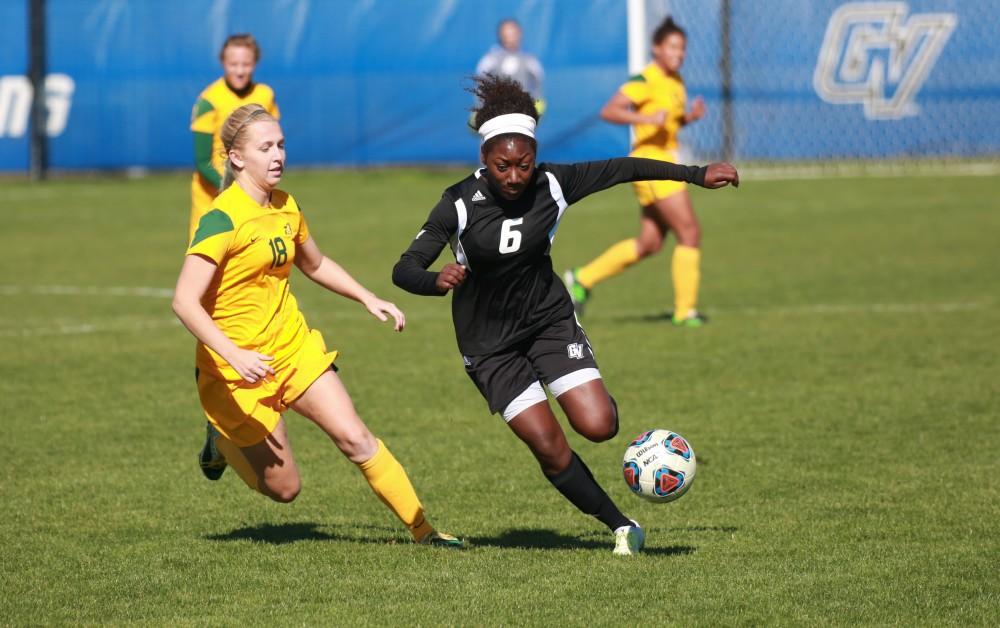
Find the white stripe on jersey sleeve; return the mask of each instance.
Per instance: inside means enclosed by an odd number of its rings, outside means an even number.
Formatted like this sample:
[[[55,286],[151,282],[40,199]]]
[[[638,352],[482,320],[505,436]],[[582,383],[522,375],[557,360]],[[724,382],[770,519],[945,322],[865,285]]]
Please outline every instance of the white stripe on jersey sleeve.
[[[452,241],[452,246],[457,262],[469,269],[468,259],[460,241],[460,237],[467,225],[467,211],[463,200],[460,198],[455,201],[458,223],[458,227]]]
[[[562,217],[568,206],[563,194],[561,186],[555,177],[551,172],[545,171],[544,173],[547,177],[549,181],[550,192],[558,207],[558,212],[556,221],[549,233],[550,245],[554,239],[557,230]]]

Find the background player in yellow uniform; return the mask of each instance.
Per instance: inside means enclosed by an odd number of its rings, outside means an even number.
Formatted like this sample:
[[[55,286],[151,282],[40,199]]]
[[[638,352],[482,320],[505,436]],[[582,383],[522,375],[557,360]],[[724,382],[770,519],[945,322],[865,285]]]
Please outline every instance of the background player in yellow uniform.
[[[219,470],[216,479],[228,463],[250,487],[278,502],[291,502],[300,491],[300,478],[281,413],[290,407],[316,423],[360,470],[380,499],[404,522],[416,542],[455,547],[463,545],[457,538],[436,532],[424,516],[423,508],[402,466],[359,418],[348,394],[332,366],[338,352],[328,351],[319,331],[309,329],[288,286],[292,263],[320,286],[359,302],[378,320],[393,318],[397,332],[404,328],[404,315],[392,303],[379,299],[319,250],[293,197],[277,188],[285,163],[284,137],[277,121],[261,105],[246,105],[236,110],[224,124],[221,135],[228,156],[222,188],[211,209],[200,220],[178,279],[173,305],[175,313],[198,340],[196,355],[199,396],[210,425],[206,447],[210,460],[200,460]]]
[[[676,326],[700,327],[707,319],[696,310],[700,276],[700,227],[684,182],[674,181],[646,181],[633,183],[642,211],[638,236],[617,243],[586,265],[565,273],[564,278],[578,313],[581,314],[594,286],[662,248],[667,232],[673,231],[677,240],[672,259],[672,274],[675,302],[671,319]],[[602,117],[609,122],[633,125],[634,141],[631,156],[677,162],[677,135],[681,127],[705,116],[705,105],[700,98],[695,100],[690,111],[686,111],[686,90],[679,72],[684,60],[686,47],[686,34],[668,17],[654,30],[652,51],[654,59],[639,75],[631,77],[608,102],[601,111]]]
[[[260,58],[260,48],[251,34],[239,34],[228,37],[219,53],[224,75],[202,90],[192,111],[190,130],[194,133],[195,170],[191,186],[192,200],[188,239],[189,243],[202,215],[212,208],[212,201],[219,192],[225,156],[220,134],[221,129],[228,116],[240,106],[253,103],[261,105],[276,119],[280,118],[273,91],[270,87],[253,81],[255,67]]]

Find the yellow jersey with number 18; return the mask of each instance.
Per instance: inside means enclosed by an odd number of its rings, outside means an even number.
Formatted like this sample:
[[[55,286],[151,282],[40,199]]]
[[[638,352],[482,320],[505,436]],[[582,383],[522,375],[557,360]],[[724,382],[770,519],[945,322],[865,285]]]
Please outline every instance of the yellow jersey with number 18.
[[[273,190],[269,206],[263,207],[250,198],[238,184],[234,183],[214,199],[213,208],[202,217],[186,255],[198,255],[213,261],[219,268],[201,303],[220,330],[239,347],[273,356],[272,366],[279,374],[284,367],[294,363],[294,357],[308,337],[309,330],[288,284],[297,248],[310,237],[305,219],[292,196],[280,190]],[[202,343],[197,343],[196,364],[202,372],[218,379],[236,381],[242,379],[224,359]]]

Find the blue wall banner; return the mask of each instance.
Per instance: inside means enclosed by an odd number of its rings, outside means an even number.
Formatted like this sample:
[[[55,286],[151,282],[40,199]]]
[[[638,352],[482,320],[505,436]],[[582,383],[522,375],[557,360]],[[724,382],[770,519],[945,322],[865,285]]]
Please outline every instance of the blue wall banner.
[[[765,2],[731,2],[732,96],[735,156],[745,159],[787,160],[900,158],[997,155],[1000,151],[1000,19],[991,0],[923,0],[867,2],[772,0]],[[696,2],[649,2],[660,12],[671,11],[677,21],[688,28],[690,38],[684,72],[689,95],[704,95],[711,113],[704,120],[686,130],[685,141],[696,155],[718,155],[722,139],[720,111],[720,0]]]
[[[543,160],[572,161],[622,155],[628,151],[628,131],[599,120],[599,109],[627,77],[627,14],[624,0],[512,0],[502,3],[461,0],[171,0],[47,0],[48,77],[45,83],[51,167],[61,169],[175,168],[192,165],[191,109],[199,92],[221,74],[217,53],[226,35],[253,32],[264,52],[255,77],[275,89],[293,164],[365,165],[403,163],[470,163],[477,160],[477,140],[466,125],[473,98],[465,89],[480,57],[495,42],[496,23],[509,16],[521,21],[525,50],[538,56],[545,69],[546,113],[538,129]],[[730,3],[733,145],[735,158],[779,160],[997,155],[1000,151],[1000,24],[990,0],[922,0],[871,2],[765,0]],[[709,115],[681,133],[689,155],[701,159],[719,156],[723,146],[720,0],[692,2],[648,0],[647,26],[652,27],[669,10],[690,35],[684,76],[690,98],[704,97]],[[32,91],[27,79],[27,1],[0,0],[0,18],[9,29],[0,45],[0,171],[24,171],[28,163],[28,120]]]

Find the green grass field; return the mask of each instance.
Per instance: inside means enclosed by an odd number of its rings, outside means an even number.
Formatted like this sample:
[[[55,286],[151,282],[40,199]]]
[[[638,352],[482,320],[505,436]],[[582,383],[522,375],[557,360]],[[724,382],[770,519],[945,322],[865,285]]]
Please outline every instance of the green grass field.
[[[410,325],[400,336],[369,318],[358,305],[322,291],[297,273],[292,282],[308,321],[342,352],[340,372],[367,423],[403,461],[438,527],[469,539],[472,548],[460,553],[416,547],[348,461],[307,420],[291,415],[288,424],[305,485],[295,504],[277,505],[249,491],[230,471],[217,484],[204,481],[195,464],[204,426],[192,377],[194,341],[174,319],[168,298],[182,259],[188,208],[187,175],[161,175],[142,180],[59,180],[41,185],[5,181],[0,380],[7,432],[0,525],[0,624],[309,625],[725,625],[798,624],[997,625],[1000,621],[1000,246],[1000,180],[982,177],[748,181],[738,190],[692,192],[705,232],[701,305],[713,321],[701,330],[677,330],[657,317],[670,303],[669,255],[662,254],[599,287],[585,323],[609,387],[622,406],[622,433],[608,444],[569,438],[613,497],[649,530],[646,555],[620,560],[604,527],[574,511],[543,479],[529,453],[487,408],[462,371],[446,301],[409,296],[391,286],[390,269],[446,186],[464,171],[292,172],[285,183],[305,208],[318,244],[366,285],[404,308]],[[699,457],[698,481],[682,500],[662,507],[633,498],[620,476],[621,454],[632,435],[651,427],[668,427],[688,436]],[[620,186],[570,208],[554,245],[557,270],[585,261],[636,228],[636,211],[630,187]]]

